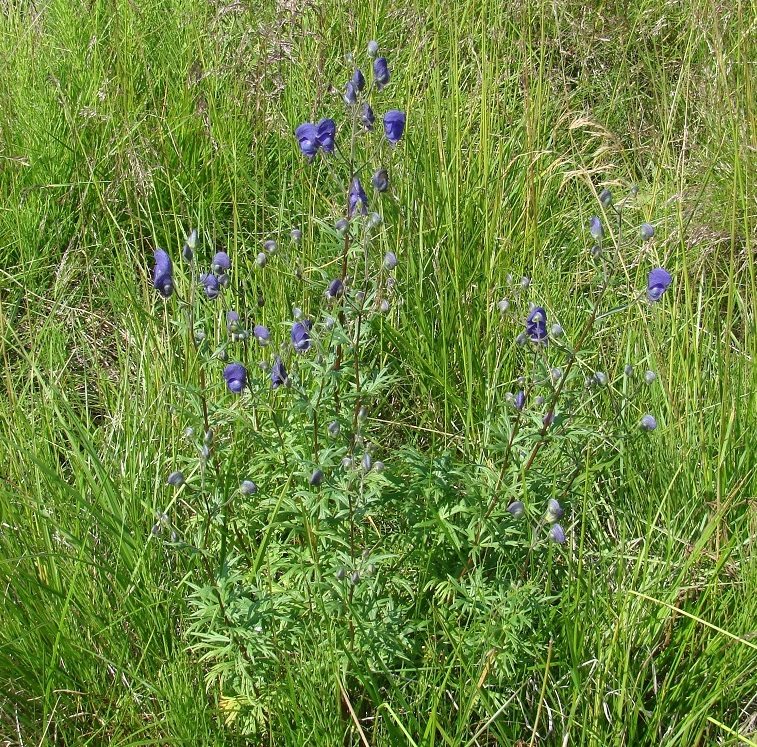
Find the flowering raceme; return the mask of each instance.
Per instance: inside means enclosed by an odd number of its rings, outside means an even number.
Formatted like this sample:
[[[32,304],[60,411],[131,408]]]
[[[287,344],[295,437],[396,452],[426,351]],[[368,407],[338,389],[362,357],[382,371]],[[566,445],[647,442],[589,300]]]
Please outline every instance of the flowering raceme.
[[[161,249],[156,249],[154,253],[155,263],[153,285],[158,290],[162,297],[169,298],[172,294],[174,289],[173,282],[173,267],[172,262],[167,252]]]

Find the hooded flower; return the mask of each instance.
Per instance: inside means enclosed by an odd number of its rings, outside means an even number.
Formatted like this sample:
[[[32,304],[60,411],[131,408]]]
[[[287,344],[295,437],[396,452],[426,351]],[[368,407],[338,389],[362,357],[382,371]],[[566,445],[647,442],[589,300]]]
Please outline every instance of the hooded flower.
[[[305,352],[310,348],[311,344],[309,332],[312,327],[312,323],[306,319],[300,322],[295,322],[291,330],[291,338],[294,348],[299,352]]]
[[[240,364],[234,363],[228,365],[224,368],[223,375],[224,378],[230,391],[235,394],[240,394],[245,385],[246,375],[246,369]]]
[[[267,327],[260,325],[255,325],[253,329],[253,335],[261,346],[266,346],[270,341],[270,333]]]
[[[371,107],[368,102],[364,102],[363,106],[363,110],[361,114],[361,122],[367,131],[372,131],[374,130],[375,117],[374,113]]]
[[[174,290],[173,281],[173,269],[172,262],[167,252],[161,249],[156,249],[154,253],[155,263],[153,285],[158,290],[162,297],[167,298],[171,296]]]
[[[390,110],[385,114],[383,119],[386,138],[394,146],[401,138],[404,131],[406,120],[406,116],[404,112],[397,110]]]
[[[336,299],[342,294],[344,286],[340,278],[334,278],[329,285],[325,295],[326,295],[327,299],[332,300]]]
[[[343,98],[344,102],[348,105],[353,105],[357,103],[357,94],[354,83],[350,81],[346,83],[345,92]]]
[[[525,403],[526,399],[525,394],[523,390],[519,390],[514,397],[514,404],[517,410],[523,410]]]
[[[663,294],[671,283],[672,279],[671,275],[663,268],[654,268],[649,274],[647,294],[650,301],[653,302],[659,301]]]
[[[213,272],[219,274],[227,272],[231,266],[230,258],[226,252],[220,251],[214,255],[212,263]]]
[[[377,57],[373,63],[373,73],[374,81],[379,91],[386,85],[389,83],[390,77],[390,73],[387,62],[386,57]]]
[[[357,68],[354,73],[352,78],[352,82],[354,86],[357,91],[363,91],[366,81],[363,73],[361,69]]]
[[[526,334],[533,343],[541,343],[546,344],[548,339],[548,334],[546,324],[546,311],[541,307],[534,307],[528,315],[526,323]]]
[[[318,132],[316,126],[311,123],[303,123],[296,128],[295,132],[301,152],[312,161],[316,154],[320,145],[318,137]]]
[[[592,237],[597,241],[601,240],[604,234],[603,227],[601,221],[598,216],[594,216],[590,219],[589,226],[589,230]]]
[[[375,172],[372,178],[372,184],[375,190],[382,193],[387,191],[389,184],[387,169],[380,168]]]
[[[218,278],[212,274],[202,274],[199,279],[200,284],[204,286],[205,294],[209,299],[213,299],[217,298],[220,292],[220,288]]]
[[[367,209],[368,199],[359,178],[355,177],[353,180],[349,195],[349,208],[348,213],[350,218],[359,204],[360,205],[362,214],[367,215]]]
[[[272,388],[275,389],[286,384],[287,378],[287,373],[281,358],[277,356],[271,370],[271,376]]]
[[[323,118],[316,125],[317,141],[326,153],[330,153],[334,152],[335,142],[336,126],[334,120],[329,118]]]

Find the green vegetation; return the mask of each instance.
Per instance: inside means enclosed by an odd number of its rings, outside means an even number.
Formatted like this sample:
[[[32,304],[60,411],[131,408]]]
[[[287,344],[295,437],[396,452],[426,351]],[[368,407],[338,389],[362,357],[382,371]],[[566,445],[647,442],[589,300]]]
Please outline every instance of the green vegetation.
[[[757,745],[757,568],[752,549],[756,529],[757,327],[757,112],[755,3],[560,1],[416,3],[277,2],[255,5],[177,0],[8,0],[0,13],[0,537],[0,740],[13,745],[271,744],[358,745]],[[231,256],[240,315],[281,326],[299,303],[315,303],[335,253],[330,228],[344,209],[323,160],[306,163],[292,134],[297,124],[327,116],[344,121],[343,87],[370,38],[378,41],[393,70],[387,101],[408,113],[407,130],[397,150],[377,253],[394,250],[400,262],[392,323],[371,326],[370,364],[384,373],[368,418],[387,470],[376,525],[357,528],[385,536],[390,567],[380,607],[304,609],[321,577],[286,575],[308,562],[295,509],[275,500],[289,489],[282,468],[234,442],[229,452],[270,471],[278,490],[236,517],[253,561],[227,563],[225,533],[219,529],[218,573],[194,553],[151,534],[156,512],[168,508],[179,529],[201,528],[201,514],[165,481],[187,458],[181,397],[199,397],[198,369],[179,315],[152,288],[153,249],[166,248],[177,266],[187,232],[198,226],[204,263],[220,248]],[[545,307],[573,341],[580,336],[597,292],[587,222],[602,211],[598,191],[609,186],[619,201],[636,183],[640,190],[623,211],[628,225],[655,224],[653,242],[626,235],[601,319],[576,362],[575,374],[606,371],[609,384],[515,494],[499,498],[509,418],[504,397],[528,371],[519,345],[526,299]],[[255,658],[253,627],[216,604],[216,588],[231,595],[236,572],[250,584],[278,582],[291,639]],[[565,505],[566,545],[538,544],[502,517],[507,500],[519,498],[537,518],[553,496]],[[297,262],[266,267],[264,311],[258,310],[255,259],[264,239],[286,237],[294,225],[305,232]],[[670,270],[674,281],[659,306],[631,302],[656,265]],[[532,284],[512,316],[497,311],[511,274]],[[223,439],[234,429],[239,410],[233,403],[217,410]],[[237,467],[230,461],[218,484],[237,489]],[[649,411],[660,427],[642,435],[634,425]],[[280,447],[289,455],[305,448],[295,433]],[[653,387],[638,383],[645,368],[657,372]],[[301,620],[291,609],[301,592]]]

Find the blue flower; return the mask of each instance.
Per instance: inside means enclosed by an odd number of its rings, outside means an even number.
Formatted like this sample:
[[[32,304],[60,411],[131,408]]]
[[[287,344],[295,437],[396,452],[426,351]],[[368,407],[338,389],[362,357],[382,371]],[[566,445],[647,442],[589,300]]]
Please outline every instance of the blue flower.
[[[373,131],[374,127],[375,117],[374,113],[371,107],[368,102],[364,102],[363,106],[363,110],[361,116],[361,122],[367,131]]]
[[[560,524],[554,524],[551,528],[549,534],[549,538],[551,541],[561,545],[565,543],[566,539],[565,533],[563,529]]]
[[[373,78],[379,91],[386,85],[388,84],[391,77],[386,58],[384,57],[377,57],[373,63]]]
[[[351,217],[359,203],[361,206],[361,211],[365,216],[367,213],[367,209],[368,199],[360,181],[356,176],[353,180],[349,195],[349,204],[348,215]]]
[[[671,283],[672,279],[671,275],[663,268],[654,268],[649,274],[647,294],[650,301],[653,302],[659,301],[663,294]]]
[[[522,410],[525,405],[525,394],[523,390],[519,390],[514,397],[514,404],[517,410]]]
[[[272,388],[275,389],[282,385],[286,385],[287,379],[287,373],[281,358],[277,356],[271,370],[271,376]]]
[[[353,105],[357,103],[357,95],[355,87],[353,82],[349,81],[346,85],[345,90],[343,97],[344,102],[348,105]]]
[[[211,263],[213,272],[219,274],[226,272],[230,269],[231,265],[230,259],[227,253],[219,250],[214,256],[212,263]]]
[[[657,428],[657,422],[654,416],[649,414],[643,416],[640,422],[640,426],[642,430],[647,431],[651,431]]]
[[[174,290],[173,279],[173,269],[172,262],[167,252],[161,249],[156,249],[154,253],[155,263],[153,285],[158,290],[162,297],[167,298],[171,296]]]
[[[220,292],[220,288],[218,278],[212,274],[202,274],[199,279],[200,284],[204,286],[206,296],[210,299],[214,299],[217,298]]]
[[[343,284],[340,278],[336,278],[332,280],[326,292],[326,296],[329,300],[333,300],[337,298],[342,294],[343,290]]]
[[[390,110],[385,114],[383,119],[386,138],[394,146],[401,138],[405,127],[406,119],[405,113],[399,110]]]
[[[352,82],[357,91],[363,91],[366,82],[363,73],[361,69],[357,68],[354,73],[352,78]]]
[[[598,241],[602,238],[604,233],[603,228],[601,221],[598,216],[594,216],[590,219],[589,226],[589,230],[591,235],[594,239]]]
[[[506,510],[515,518],[519,518],[523,516],[525,512],[525,507],[522,501],[516,500],[509,504]]]
[[[294,348],[299,352],[305,352],[310,348],[311,344],[309,332],[312,327],[312,322],[306,319],[301,322],[295,322],[291,330],[291,338]]]
[[[643,241],[647,241],[654,237],[655,233],[655,227],[649,223],[645,222],[640,225],[640,236]]]
[[[270,333],[267,327],[260,325],[255,325],[253,329],[253,334],[256,339],[261,346],[266,346],[270,341]]]
[[[318,137],[318,132],[316,126],[311,123],[303,123],[296,128],[295,132],[301,152],[312,161],[316,154],[320,145]]]
[[[528,315],[526,323],[526,333],[532,342],[546,344],[548,339],[548,334],[546,324],[546,311],[541,307],[534,307]]]
[[[372,183],[375,190],[382,193],[387,191],[389,184],[387,169],[380,168],[375,172],[372,178]]]
[[[317,141],[326,153],[333,152],[335,145],[336,126],[334,120],[329,118],[323,118],[316,125]]]
[[[224,368],[223,375],[224,378],[230,391],[235,394],[240,394],[245,385],[246,377],[246,368],[240,364],[234,363],[228,365]]]

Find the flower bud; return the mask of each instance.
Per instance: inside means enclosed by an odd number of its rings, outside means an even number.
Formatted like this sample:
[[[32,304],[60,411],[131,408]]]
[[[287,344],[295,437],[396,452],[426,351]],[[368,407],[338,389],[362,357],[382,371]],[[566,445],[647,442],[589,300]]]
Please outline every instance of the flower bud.
[[[380,305],[380,311],[383,313],[388,313],[390,309],[390,305],[388,300],[384,298],[384,299],[381,300]]]
[[[264,251],[268,254],[275,254],[277,250],[278,246],[276,240],[269,239],[264,242],[263,247]]]
[[[376,212],[373,212],[370,217],[370,227],[375,228],[382,224],[383,220],[380,214]]]
[[[601,221],[598,216],[593,216],[590,220],[589,226],[589,230],[591,235],[596,241],[600,241],[602,238],[604,233],[603,228]]]
[[[336,575],[337,580],[342,581],[346,576],[346,569],[342,566],[340,566],[337,570],[335,575]]]
[[[329,424],[328,429],[329,435],[333,438],[339,437],[340,429],[340,422],[335,420]]]
[[[267,255],[263,252],[259,252],[256,257],[256,263],[260,268],[264,268],[266,265],[268,260]]]
[[[243,495],[247,496],[255,494],[258,492],[258,488],[256,484],[249,480],[244,480],[240,485],[240,491]]]
[[[368,411],[366,406],[362,405],[359,409],[357,417],[359,421],[365,421],[367,418]]]
[[[648,432],[654,430],[657,426],[657,422],[655,418],[650,414],[648,414],[643,416],[640,422],[641,429]]]
[[[655,381],[657,377],[655,373],[651,370],[647,370],[644,374],[644,380],[647,385],[651,385]]]
[[[599,200],[602,206],[607,209],[612,205],[613,199],[611,191],[608,189],[603,189],[599,194]]]
[[[564,512],[558,501],[554,499],[549,499],[547,510],[545,514],[545,520],[549,523],[553,524],[560,520],[563,516]]]
[[[327,316],[324,321],[324,326],[325,326],[327,330],[332,330],[335,324],[335,321],[333,317],[329,316]]]
[[[566,539],[565,533],[562,527],[558,524],[554,524],[551,528],[549,534],[549,539],[553,542],[561,545],[565,543]]]
[[[169,475],[167,480],[167,484],[177,487],[179,487],[184,484],[185,480],[184,474],[180,471],[174,471]]]
[[[563,373],[561,368],[556,367],[551,369],[550,374],[552,382],[556,384],[562,377]]]
[[[203,436],[203,443],[209,446],[213,444],[214,440],[214,433],[213,429],[209,429]]]
[[[551,325],[550,331],[553,338],[558,338],[560,337],[565,333],[561,325],[557,323]]]
[[[382,168],[375,172],[371,180],[375,190],[381,193],[388,191],[389,184],[388,173],[386,169]]]
[[[187,426],[184,431],[184,435],[187,440],[193,439],[194,435],[194,430],[191,426]]]
[[[654,237],[655,233],[655,227],[649,223],[645,222],[640,225],[640,236],[643,241],[647,241]]]
[[[370,453],[366,452],[363,456],[361,464],[364,473],[368,473],[372,467],[372,459]]]
[[[318,467],[312,474],[309,480],[310,486],[320,486],[324,479],[324,474],[322,470]]]
[[[497,303],[497,307],[500,313],[504,314],[508,310],[510,305],[508,299],[502,299]]]
[[[343,101],[349,106],[357,104],[357,92],[354,83],[350,81],[346,83],[345,92],[343,95]]]
[[[526,397],[525,399],[525,394],[523,390],[519,390],[516,394],[513,399],[513,403],[517,410],[521,411],[525,405]]]
[[[607,385],[608,381],[608,377],[603,371],[598,371],[594,373],[594,378],[596,385],[601,387]]]
[[[394,252],[390,251],[386,253],[384,260],[384,267],[388,270],[393,270],[397,265],[397,258]]]
[[[296,228],[292,230],[290,235],[291,239],[294,243],[301,243],[303,236],[302,230]]]
[[[634,370],[633,366],[631,365],[626,365],[624,368],[624,375],[629,378],[633,376]]]
[[[342,458],[341,463],[344,470],[348,470],[352,468],[353,466],[353,460],[348,456],[346,456]]]
[[[385,468],[385,464],[382,461],[378,460],[374,462],[373,467],[374,472],[381,472]]]
[[[356,585],[359,583],[360,579],[360,575],[358,571],[359,570],[355,570],[351,572],[350,577],[350,581],[352,585]]]
[[[516,500],[509,504],[506,510],[516,519],[521,518],[525,513],[525,508],[523,502]]]
[[[335,224],[335,228],[337,232],[340,236],[344,236],[349,228],[349,223],[347,219],[341,218]]]
[[[367,45],[367,52],[368,56],[374,58],[377,56],[379,49],[379,44],[374,40],[370,40]]]

